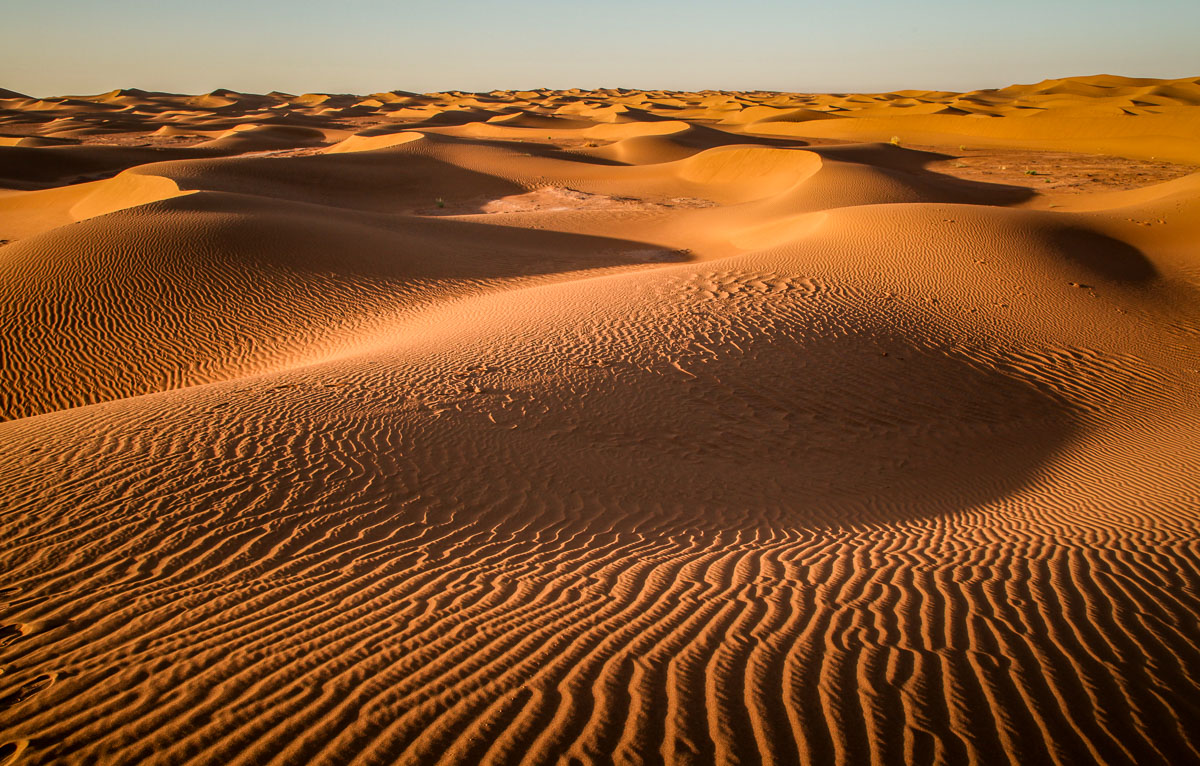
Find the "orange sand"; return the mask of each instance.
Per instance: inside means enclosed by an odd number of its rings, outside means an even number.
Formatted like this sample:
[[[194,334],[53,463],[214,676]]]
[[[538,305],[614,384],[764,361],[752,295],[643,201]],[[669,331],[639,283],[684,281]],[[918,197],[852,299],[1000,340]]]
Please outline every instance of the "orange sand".
[[[0,763],[380,763],[1183,763],[1200,761],[1200,82],[1090,77],[978,92],[822,95],[608,91],[181,96],[137,91],[41,100],[0,93]]]

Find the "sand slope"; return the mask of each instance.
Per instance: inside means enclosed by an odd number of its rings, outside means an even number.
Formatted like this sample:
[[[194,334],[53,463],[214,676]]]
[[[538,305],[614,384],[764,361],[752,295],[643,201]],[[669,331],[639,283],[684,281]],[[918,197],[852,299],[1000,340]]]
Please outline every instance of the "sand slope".
[[[0,226],[0,731],[4,763],[1049,763],[1174,764],[1200,761],[1200,473],[1200,176],[1183,135],[1200,99],[1197,82],[1092,77],[982,92],[825,95],[587,91],[343,95],[114,93],[42,101],[2,91]],[[1111,152],[1086,166],[1030,148]],[[920,126],[922,148],[887,143],[903,126]],[[1045,181],[1086,175],[1085,191]]]

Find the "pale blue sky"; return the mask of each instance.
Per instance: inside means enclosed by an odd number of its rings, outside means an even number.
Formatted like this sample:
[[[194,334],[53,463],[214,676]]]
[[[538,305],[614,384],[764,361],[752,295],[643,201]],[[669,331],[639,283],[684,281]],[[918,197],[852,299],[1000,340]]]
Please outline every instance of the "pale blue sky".
[[[364,93],[394,89],[418,91],[590,87],[755,89],[832,92],[912,88],[966,90],[1065,76],[1103,73],[1158,77],[1200,76],[1200,0],[1012,0],[988,4],[947,0],[879,1],[853,0],[741,0],[737,1],[595,0],[583,4],[548,0],[431,0],[427,2],[351,0],[0,0],[4,44],[0,48],[0,86],[39,96],[96,93],[120,87],[195,93],[221,88],[261,92],[272,90]]]

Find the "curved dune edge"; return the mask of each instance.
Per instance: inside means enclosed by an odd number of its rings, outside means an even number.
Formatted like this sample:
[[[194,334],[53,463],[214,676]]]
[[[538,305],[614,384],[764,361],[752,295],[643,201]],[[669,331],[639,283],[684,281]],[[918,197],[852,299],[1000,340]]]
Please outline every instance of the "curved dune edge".
[[[148,175],[128,173],[123,173],[108,181],[100,182],[99,186],[71,206],[69,212],[76,222],[126,209],[186,195],[192,192],[181,189],[170,179]]]
[[[23,239],[74,222],[78,222],[126,209],[190,194],[189,190],[181,190],[175,182],[168,178],[138,173],[124,172],[110,179],[69,187],[24,193],[0,198],[0,237],[11,240]]]
[[[327,154],[333,154],[357,151],[371,151],[403,145],[420,139],[424,137],[422,133],[414,131],[403,131],[394,133],[386,133],[378,135],[353,135],[324,150]]]
[[[680,163],[678,173],[685,180],[700,184],[720,184],[732,181],[753,181],[765,187],[763,191],[769,194],[770,190],[789,187],[804,180],[819,170],[820,161],[817,155],[807,152],[756,147],[725,147],[705,151]]]
[[[1163,163],[1027,153],[1043,124],[1086,123],[1118,155],[1160,141],[1150,128],[1200,104],[1199,82],[1091,77],[971,93],[780,94],[577,91],[179,96],[137,90],[42,101],[0,92],[30,142],[0,151],[0,435],[0,759],[7,763],[864,763],[1187,763],[1200,761],[1194,702],[1200,695],[1200,403],[1200,172]],[[1002,152],[917,149],[887,143],[897,125],[990,125]],[[876,143],[848,143],[806,134],[878,120],[892,131]]]

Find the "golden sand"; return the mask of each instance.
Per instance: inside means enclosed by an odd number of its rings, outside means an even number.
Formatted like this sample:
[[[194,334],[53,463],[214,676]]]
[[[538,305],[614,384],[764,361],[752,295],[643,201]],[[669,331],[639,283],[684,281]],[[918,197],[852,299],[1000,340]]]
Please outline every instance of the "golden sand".
[[[1200,172],[1200,81],[1091,77],[971,93],[803,94],[599,91],[341,95],[113,93],[42,100],[0,91],[0,758],[22,763],[321,764],[348,763],[1179,764],[1200,761]]]

